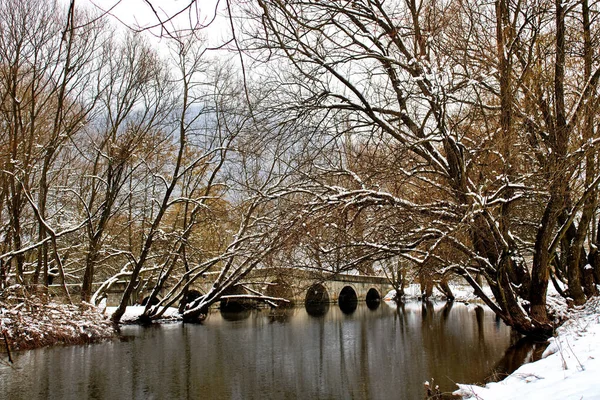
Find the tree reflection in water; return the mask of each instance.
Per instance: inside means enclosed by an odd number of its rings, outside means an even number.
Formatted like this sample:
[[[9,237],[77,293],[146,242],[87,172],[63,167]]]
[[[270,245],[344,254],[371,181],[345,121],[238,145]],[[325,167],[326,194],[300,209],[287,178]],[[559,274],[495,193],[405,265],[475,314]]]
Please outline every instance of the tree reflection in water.
[[[512,373],[517,369],[524,364],[536,361],[540,359],[544,351],[548,345],[547,341],[543,342],[535,341],[533,339],[526,337],[517,337],[515,343],[508,348],[501,360],[497,363],[489,377],[486,380],[486,382],[496,382],[501,380]]]
[[[277,308],[271,308],[268,316],[270,323],[284,323],[289,322],[290,318],[294,315],[294,309],[289,307],[279,307]]]
[[[340,308],[327,303],[310,303],[306,308],[246,310],[239,313],[213,312],[201,325],[181,324],[156,325],[151,328],[125,326],[122,332],[131,339],[88,346],[42,349],[17,355],[14,369],[0,369],[0,393],[8,393],[9,398],[79,399],[84,398],[207,398],[218,399],[247,398],[296,398],[319,399],[342,398],[364,399],[423,398],[423,382],[432,378],[447,392],[456,389],[454,382],[481,383],[495,371],[496,376],[526,360],[528,343],[515,342],[512,347],[510,328],[496,323],[492,312],[457,303],[402,303],[395,305],[384,302],[374,311],[361,302],[352,314],[344,314]]]

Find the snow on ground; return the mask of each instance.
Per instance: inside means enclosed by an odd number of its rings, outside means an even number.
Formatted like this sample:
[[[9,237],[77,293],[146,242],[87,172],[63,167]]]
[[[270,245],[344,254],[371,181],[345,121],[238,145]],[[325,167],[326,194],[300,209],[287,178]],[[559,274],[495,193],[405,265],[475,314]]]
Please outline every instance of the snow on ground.
[[[30,349],[58,344],[81,344],[95,342],[114,337],[117,333],[114,325],[110,320],[110,315],[115,311],[117,307],[107,307],[102,303],[98,308],[86,303],[74,305],[58,303],[49,298],[46,293],[29,293],[22,285],[14,285],[5,290],[0,298],[0,352],[18,350]],[[128,306],[122,319],[121,323],[133,323],[143,312],[144,306]],[[177,320],[182,319],[175,308],[168,308],[161,321]]]
[[[122,324],[132,323],[136,322],[139,316],[141,316],[146,306],[137,305],[133,306],[128,306],[125,312],[120,321]],[[159,322],[171,321],[176,320],[181,320],[182,318],[177,309],[171,307],[166,310]],[[104,314],[108,316],[112,315],[117,308],[118,307],[105,307]]]
[[[116,333],[113,324],[95,308],[90,305],[78,305],[62,304],[51,301],[45,296],[25,296],[23,287],[16,285],[5,290],[0,301],[0,317],[1,343],[3,349],[16,350],[28,349],[61,343],[68,344],[78,344],[94,342],[108,338],[114,337]]]
[[[549,308],[557,320],[568,320],[557,331],[555,337],[549,339],[549,345],[543,355],[541,360],[523,365],[513,373],[502,381],[481,386],[459,384],[459,389],[454,394],[461,396],[465,399],[482,400],[600,400],[600,297],[587,302],[585,306],[568,310],[565,300],[557,294],[550,284],[547,300]],[[480,302],[469,285],[449,284],[458,302]],[[405,288],[405,299],[415,299],[420,297],[420,286],[416,283]],[[434,289],[433,300],[443,299],[443,295]],[[385,300],[391,300],[394,294],[394,290],[386,295]],[[484,286],[484,292],[492,296],[489,287]]]
[[[544,353],[541,360],[522,366],[501,382],[489,383],[485,387],[458,384],[460,389],[454,393],[462,396],[466,399],[493,400],[525,399],[530,400],[600,400],[600,298],[591,299],[584,307],[572,309],[569,313],[569,320],[557,330],[557,335],[549,340],[550,344]]]
[[[469,285],[454,283],[450,283],[449,285],[455,297],[455,301],[462,302],[482,302],[474,293],[473,290]],[[404,299],[418,299],[421,295],[420,284],[409,284],[405,289]],[[436,289],[434,289],[431,299],[434,300],[445,300],[446,296]],[[392,300],[395,294],[395,290],[392,290],[385,295],[384,300]],[[487,285],[482,288],[486,294],[491,297],[492,295],[491,291]]]

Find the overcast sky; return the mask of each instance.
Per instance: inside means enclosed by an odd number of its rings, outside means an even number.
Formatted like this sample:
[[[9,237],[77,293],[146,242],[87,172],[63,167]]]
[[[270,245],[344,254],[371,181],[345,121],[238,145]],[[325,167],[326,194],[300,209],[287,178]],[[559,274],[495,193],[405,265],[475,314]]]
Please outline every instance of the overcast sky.
[[[228,27],[227,20],[223,17],[224,11],[224,2],[217,0],[197,0],[187,11],[181,12],[193,1],[191,0],[102,0],[81,0],[78,4],[87,4],[92,5],[104,11],[108,12],[122,23],[133,28],[153,28],[151,33],[160,34],[160,28],[155,27],[159,22],[155,12],[164,20],[179,13],[171,22],[177,28],[188,29],[192,26],[204,27],[214,19],[216,13],[216,19],[209,28],[203,30],[211,45],[217,45],[227,34]]]

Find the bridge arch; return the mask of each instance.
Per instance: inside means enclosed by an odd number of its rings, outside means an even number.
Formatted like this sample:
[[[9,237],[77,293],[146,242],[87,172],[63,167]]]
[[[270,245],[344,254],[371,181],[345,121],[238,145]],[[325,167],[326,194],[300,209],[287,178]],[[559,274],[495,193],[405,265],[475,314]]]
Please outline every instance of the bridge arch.
[[[179,308],[180,310],[184,310],[187,304],[192,302],[203,295],[203,293],[196,289],[189,289],[185,292],[184,296],[181,299],[179,303]]]
[[[288,303],[281,303],[279,307],[289,307],[294,305],[294,293],[291,285],[287,282],[281,279],[276,279],[270,282],[265,291],[266,295],[271,297],[282,298],[286,299],[291,301]]]
[[[236,312],[243,311],[249,308],[251,308],[254,302],[252,300],[244,299],[230,299],[226,298],[220,300],[220,310],[226,312]],[[240,295],[245,295],[249,294],[247,290],[240,286],[235,285],[229,287],[223,292],[223,296]]]
[[[346,314],[351,314],[356,310],[358,303],[358,294],[355,288],[351,285],[347,285],[343,287],[338,296],[338,304],[342,312]]]
[[[378,308],[380,304],[381,300],[381,296],[380,292],[376,288],[372,287],[367,291],[366,298],[366,303],[369,309],[374,310]]]
[[[330,301],[330,296],[326,287],[321,283],[318,282],[311,285],[307,291],[305,298],[305,303],[308,304],[321,303],[325,303]]]
[[[308,314],[315,317],[319,317],[324,315],[328,312],[329,308],[330,298],[327,288],[321,283],[313,283],[309,288],[306,293],[305,300],[305,307]]]
[[[152,306],[153,306],[157,305],[160,301],[160,298],[158,297],[153,297],[147,296],[143,298],[140,304],[145,307],[148,303],[149,301]]]

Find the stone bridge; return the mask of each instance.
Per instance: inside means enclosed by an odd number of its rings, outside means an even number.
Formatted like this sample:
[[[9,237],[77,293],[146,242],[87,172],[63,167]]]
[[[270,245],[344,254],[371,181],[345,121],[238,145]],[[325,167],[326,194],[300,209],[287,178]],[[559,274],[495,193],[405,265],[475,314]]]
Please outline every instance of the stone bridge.
[[[359,302],[378,303],[393,287],[385,277],[327,273],[316,273],[310,270],[278,269],[257,269],[241,283],[230,290],[227,294],[237,295],[250,294],[255,290],[271,297],[287,299],[296,305],[325,303],[354,304]],[[221,307],[226,306],[229,301],[221,301]]]
[[[333,303],[355,305],[360,302],[378,303],[393,287],[385,277],[314,272],[310,270],[265,268],[255,270],[240,283],[232,287],[223,295],[253,295],[256,291],[275,298],[285,298],[295,305]],[[114,305],[119,301],[126,284],[120,282],[113,285],[108,296],[108,305]],[[207,278],[195,281],[191,288],[205,294],[213,284],[213,279]],[[139,303],[149,294],[149,290],[143,290],[133,295],[131,303]],[[221,308],[226,308],[230,305],[236,307],[240,305],[240,300],[221,300]]]

